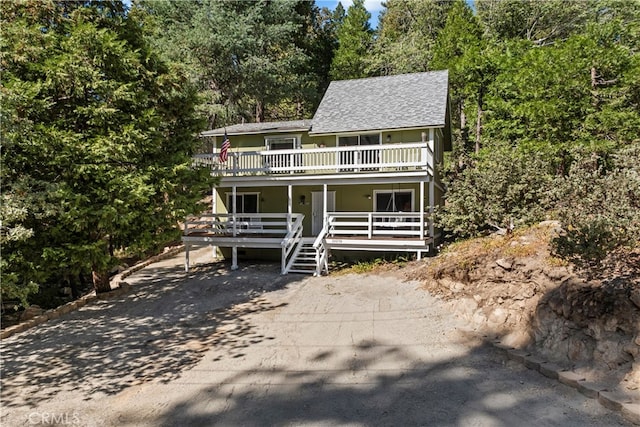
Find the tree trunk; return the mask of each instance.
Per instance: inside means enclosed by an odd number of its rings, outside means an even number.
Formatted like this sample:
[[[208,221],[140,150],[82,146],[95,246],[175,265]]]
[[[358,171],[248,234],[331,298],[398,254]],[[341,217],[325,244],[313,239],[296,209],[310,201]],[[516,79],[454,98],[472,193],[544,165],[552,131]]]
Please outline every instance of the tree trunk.
[[[462,143],[465,152],[468,146],[468,138],[469,138],[467,126],[467,120],[466,115],[464,111],[464,100],[462,100],[460,104],[460,127]]]
[[[94,288],[96,293],[100,293],[109,292],[111,289],[108,271],[102,271],[94,266],[92,269],[92,277]]]
[[[475,142],[475,153],[478,155],[480,148],[482,121],[483,109],[482,111],[483,97],[483,88],[480,88],[478,96],[477,115],[476,131]]]
[[[256,123],[260,123],[264,121],[264,109],[262,101],[257,101],[256,106]]]

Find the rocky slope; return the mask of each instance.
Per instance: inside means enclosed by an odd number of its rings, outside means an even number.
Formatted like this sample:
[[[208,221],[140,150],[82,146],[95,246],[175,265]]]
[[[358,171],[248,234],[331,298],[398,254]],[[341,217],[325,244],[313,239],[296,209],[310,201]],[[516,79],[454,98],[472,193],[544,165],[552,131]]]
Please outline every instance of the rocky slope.
[[[437,257],[427,262],[414,262],[402,270],[408,278],[421,280],[428,291],[449,302],[453,309],[476,329],[488,335],[498,336],[503,343],[538,354],[545,359],[630,396],[636,402],[640,402],[640,250],[611,254],[595,278],[579,272],[551,254],[549,242],[558,230],[556,223],[546,222],[510,236],[493,236],[472,240],[451,246]]]

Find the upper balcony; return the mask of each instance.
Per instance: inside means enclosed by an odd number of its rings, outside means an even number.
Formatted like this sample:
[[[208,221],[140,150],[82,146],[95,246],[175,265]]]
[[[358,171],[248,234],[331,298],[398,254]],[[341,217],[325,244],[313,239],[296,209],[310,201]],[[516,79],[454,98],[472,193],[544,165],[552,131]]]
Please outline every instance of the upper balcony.
[[[252,151],[230,151],[226,162],[220,162],[219,153],[196,155],[193,162],[197,165],[206,165],[211,167],[213,172],[220,176],[260,176],[288,174],[294,175],[315,174],[358,173],[362,172],[375,173],[391,173],[413,171],[420,171],[432,177],[434,172],[434,154],[428,143],[424,142],[316,148]]]

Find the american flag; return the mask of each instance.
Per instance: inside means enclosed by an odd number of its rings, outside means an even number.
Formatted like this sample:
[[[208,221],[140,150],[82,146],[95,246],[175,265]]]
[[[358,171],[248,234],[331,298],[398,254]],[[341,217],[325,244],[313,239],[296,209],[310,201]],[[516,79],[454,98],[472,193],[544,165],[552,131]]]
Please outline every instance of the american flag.
[[[220,152],[219,159],[222,163],[226,162],[228,158],[228,153],[230,146],[230,141],[227,135],[226,131],[225,131],[223,143],[222,143]]]

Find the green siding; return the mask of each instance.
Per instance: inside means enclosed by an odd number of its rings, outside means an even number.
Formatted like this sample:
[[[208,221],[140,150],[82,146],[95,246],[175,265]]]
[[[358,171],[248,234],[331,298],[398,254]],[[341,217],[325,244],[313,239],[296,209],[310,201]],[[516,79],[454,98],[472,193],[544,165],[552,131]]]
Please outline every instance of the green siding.
[[[301,142],[303,148],[316,148],[321,146],[332,147],[336,147],[336,135],[313,136],[309,136],[308,132],[292,133],[268,133],[252,135],[233,135],[229,136],[231,143],[232,149],[238,151],[257,151],[265,149],[265,137],[281,136],[284,137],[300,136]],[[430,129],[426,129],[404,130],[382,132],[382,142],[395,144],[404,142],[409,143],[416,143],[422,141],[422,133],[426,131],[427,135]],[[222,142],[222,138],[218,136],[217,143],[218,147]],[[366,132],[359,132],[362,134],[368,133]],[[390,137],[389,141],[386,140]]]

